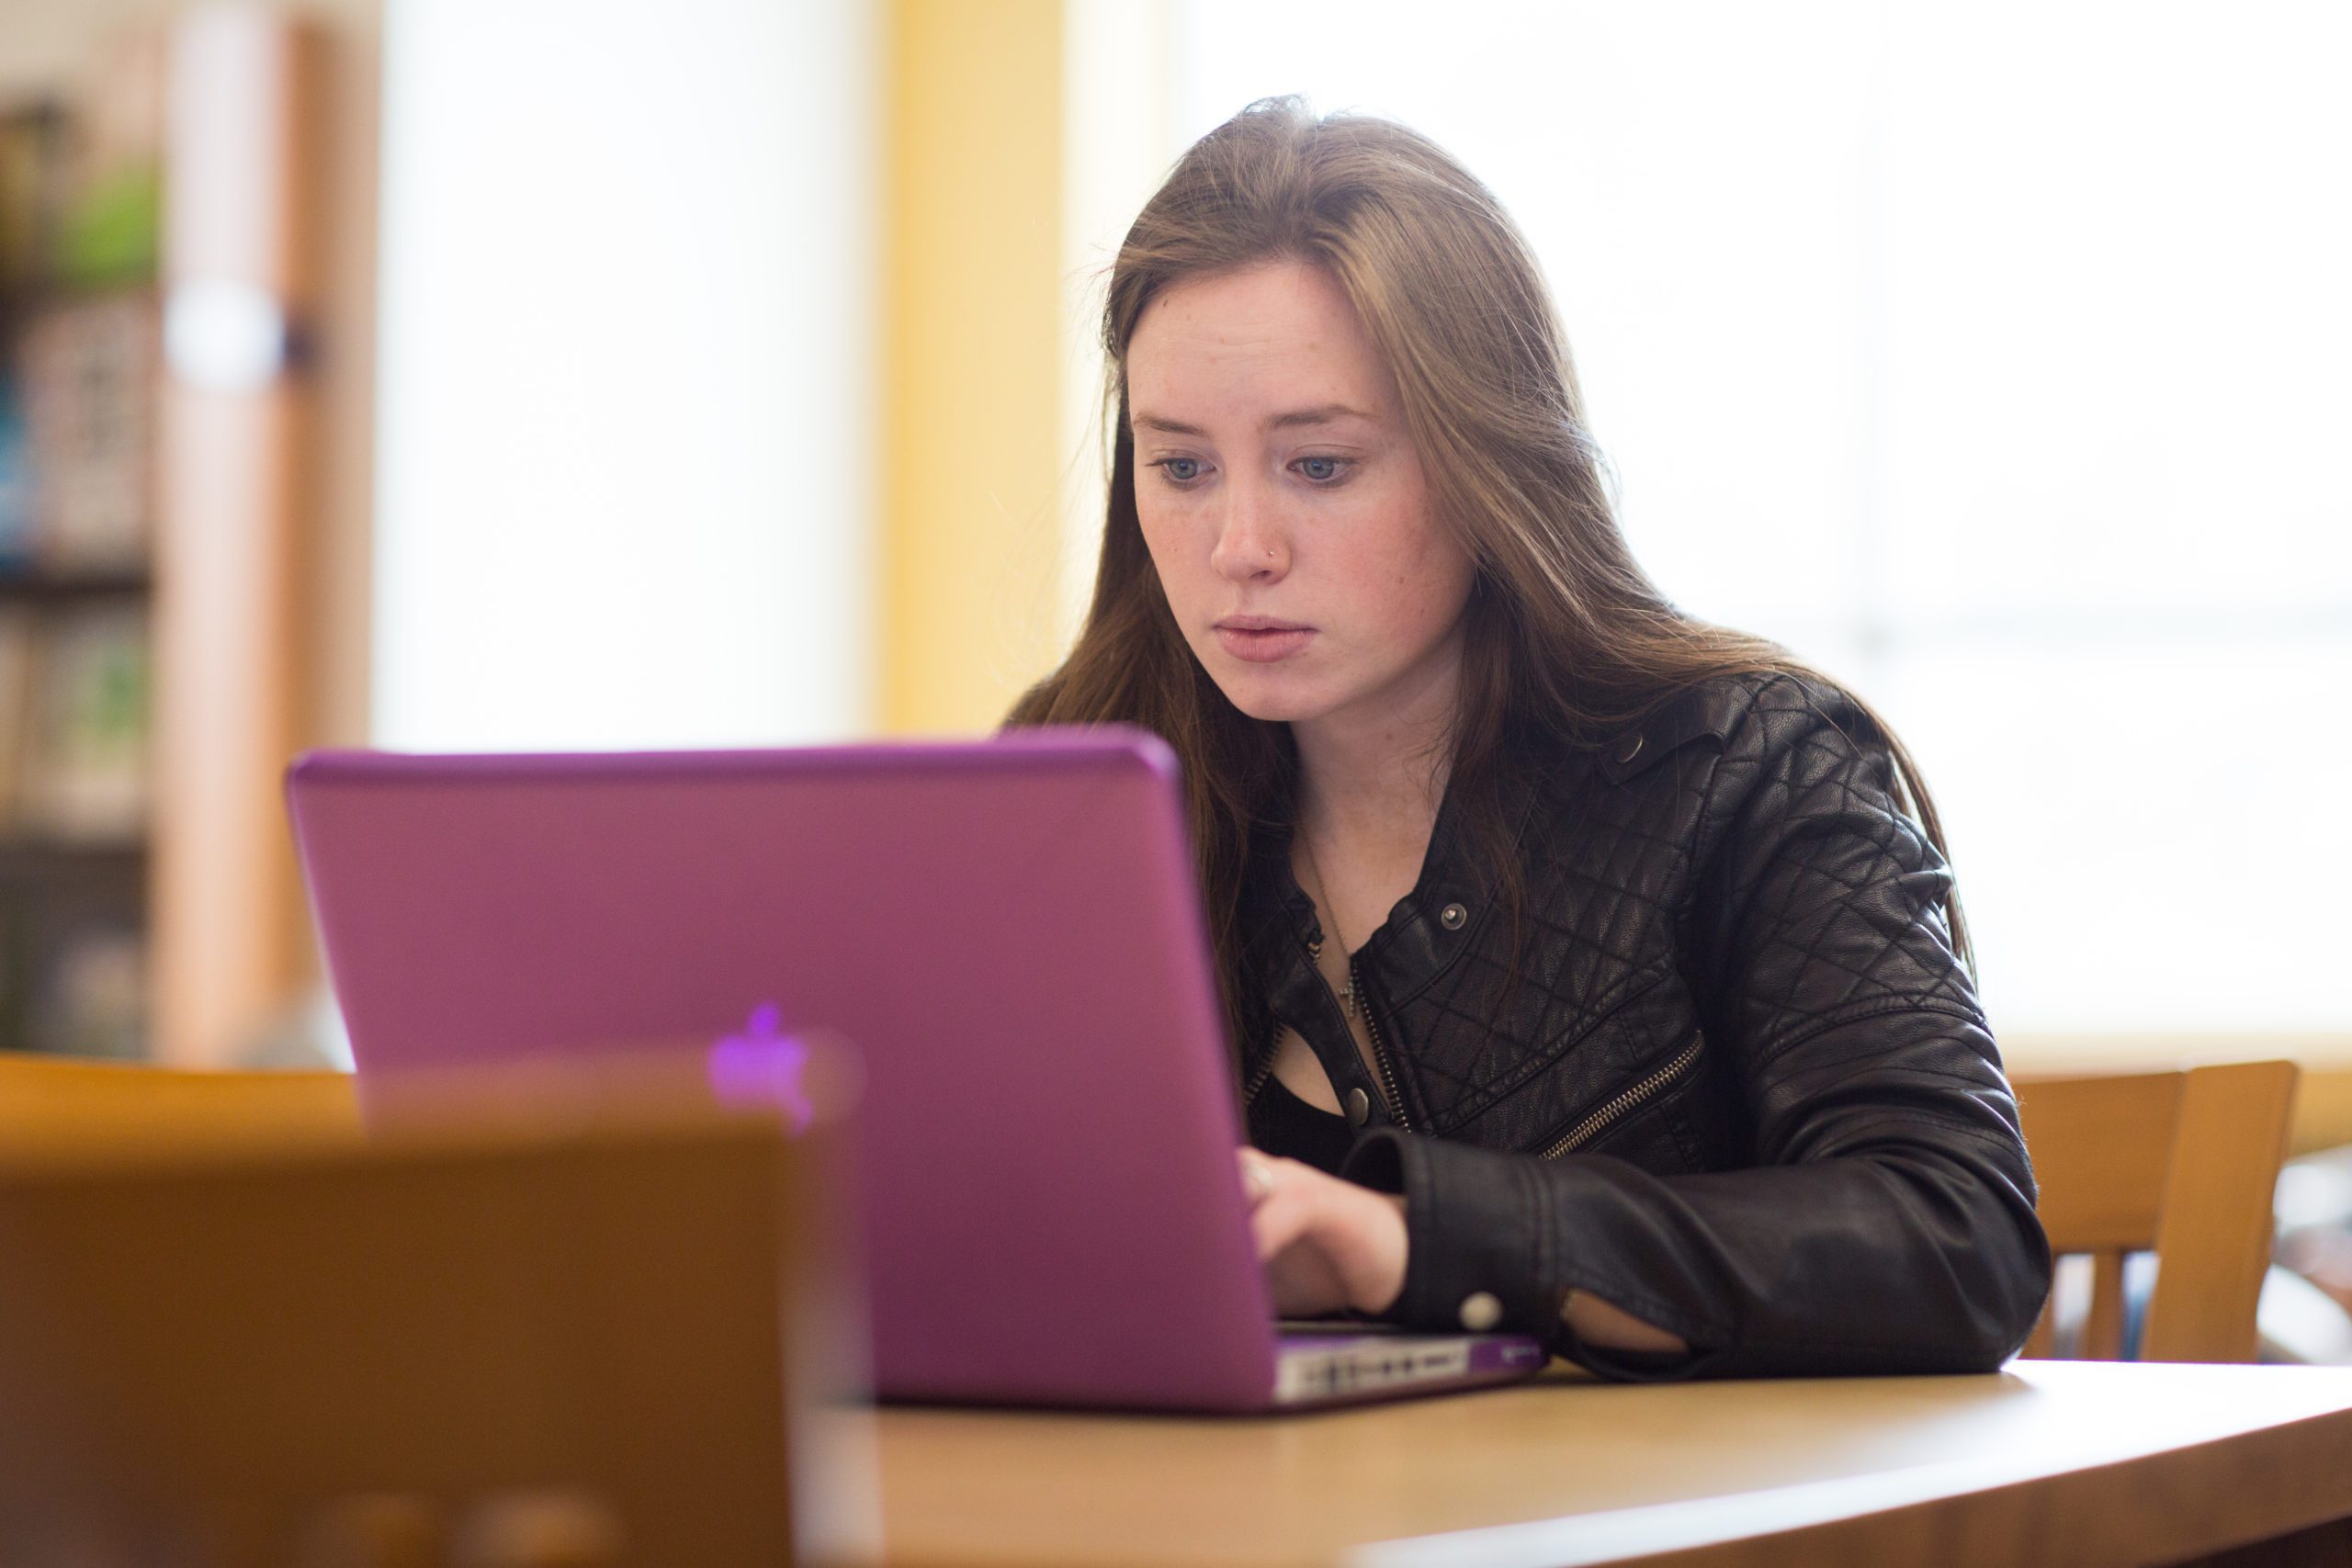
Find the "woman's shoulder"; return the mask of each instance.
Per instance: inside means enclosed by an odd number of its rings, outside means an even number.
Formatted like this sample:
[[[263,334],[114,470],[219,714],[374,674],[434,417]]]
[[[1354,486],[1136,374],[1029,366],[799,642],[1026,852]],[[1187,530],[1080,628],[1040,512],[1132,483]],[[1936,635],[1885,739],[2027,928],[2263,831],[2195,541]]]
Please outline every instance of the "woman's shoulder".
[[[1880,739],[1876,723],[1851,694],[1828,678],[1813,673],[1777,669],[1747,669],[1710,674],[1668,691],[1639,715],[1599,735],[1592,749],[1600,770],[1613,783],[1625,783],[1692,745],[1704,745],[1720,753],[1752,759],[1790,750],[1827,730],[1849,746],[1866,747]]]

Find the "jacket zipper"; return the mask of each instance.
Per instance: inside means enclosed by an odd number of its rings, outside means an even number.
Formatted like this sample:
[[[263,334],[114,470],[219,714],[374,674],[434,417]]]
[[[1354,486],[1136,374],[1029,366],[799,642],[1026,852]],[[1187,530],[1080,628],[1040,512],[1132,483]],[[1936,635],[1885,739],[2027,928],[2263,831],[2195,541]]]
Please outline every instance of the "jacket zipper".
[[[1356,959],[1351,955],[1349,969],[1352,993],[1366,1026],[1387,1108],[1400,1129],[1410,1131],[1411,1125],[1404,1109],[1394,1068],[1367,995]]]
[[[1538,1158],[1555,1159],[1579,1148],[1687,1075],[1697,1064],[1703,1043],[1703,1036],[1696,1033],[1671,1059],[1584,1117],[1568,1132],[1542,1151]]]
[[[1272,1038],[1260,1053],[1260,1058],[1242,1091],[1242,1098],[1245,1107],[1254,1103],[1256,1098],[1273,1071],[1281,1032],[1281,1023],[1276,1020]]]

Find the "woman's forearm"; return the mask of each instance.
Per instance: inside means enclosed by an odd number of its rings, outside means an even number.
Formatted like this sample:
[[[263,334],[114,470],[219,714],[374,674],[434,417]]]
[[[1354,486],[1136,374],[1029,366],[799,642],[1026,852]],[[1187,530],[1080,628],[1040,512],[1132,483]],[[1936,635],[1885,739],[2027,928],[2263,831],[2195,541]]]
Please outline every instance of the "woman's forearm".
[[[1562,1306],[1561,1316],[1580,1342],[1599,1348],[1659,1354],[1685,1354],[1690,1348],[1681,1337],[1654,1325],[1587,1292],[1569,1291]]]

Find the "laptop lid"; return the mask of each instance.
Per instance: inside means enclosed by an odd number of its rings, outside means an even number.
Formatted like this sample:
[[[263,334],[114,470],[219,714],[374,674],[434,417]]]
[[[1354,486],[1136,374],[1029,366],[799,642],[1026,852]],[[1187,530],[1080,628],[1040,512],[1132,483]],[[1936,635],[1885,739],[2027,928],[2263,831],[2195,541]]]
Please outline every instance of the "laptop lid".
[[[489,756],[311,752],[288,770],[288,804],[323,945],[362,1081],[399,1070],[539,1059],[645,1042],[710,1041],[716,1052],[825,1030],[855,1049],[866,1075],[860,1158],[878,1388],[899,1397],[1208,1408],[1262,1407],[1274,1387],[1269,1303],[1251,1247],[1232,1152],[1240,1141],[1171,752],[1142,732],[1106,728],[1020,732],[978,743],[778,750]]]

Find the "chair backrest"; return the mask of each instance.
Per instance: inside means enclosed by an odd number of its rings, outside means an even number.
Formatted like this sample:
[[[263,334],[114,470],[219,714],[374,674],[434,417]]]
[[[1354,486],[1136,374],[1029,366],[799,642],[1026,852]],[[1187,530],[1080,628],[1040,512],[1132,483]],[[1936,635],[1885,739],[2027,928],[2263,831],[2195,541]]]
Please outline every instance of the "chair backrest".
[[[323,1070],[198,1071],[0,1051],[0,1154],[80,1147],[92,1143],[141,1142],[164,1135],[182,1142],[300,1132],[306,1134],[356,1135],[360,1126],[354,1084],[348,1074]]]
[[[587,1125],[474,1126],[297,1146],[162,1144],[142,1153],[0,1154],[0,1562],[476,1563],[509,1568],[790,1560],[784,1320],[803,1151],[773,1118],[716,1117]]]
[[[2298,1070],[2292,1062],[2269,1061],[2141,1074],[2017,1079],[2015,1088],[2040,1190],[2039,1213],[2056,1255],[2088,1254],[2093,1285],[2078,1352],[2083,1359],[2116,1359],[2123,1347],[2125,1258],[2152,1252],[2158,1262],[2137,1346],[2140,1359],[2167,1361],[2252,1361],[2256,1350],[2256,1307],[2271,1251],[2273,1192],[2287,1145]],[[2028,1357],[2052,1353],[2055,1295],[2025,1348]]]

